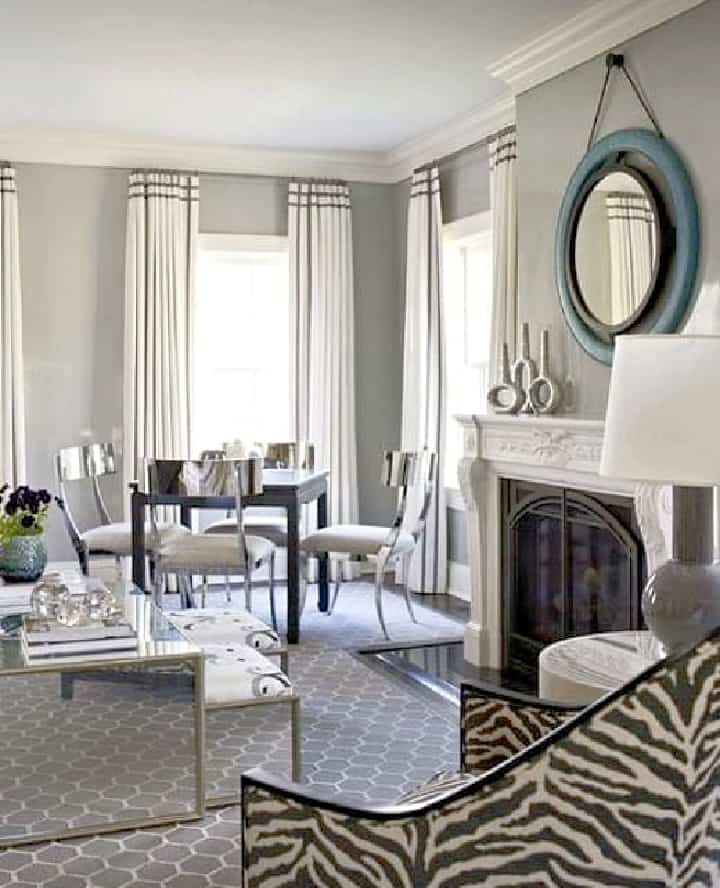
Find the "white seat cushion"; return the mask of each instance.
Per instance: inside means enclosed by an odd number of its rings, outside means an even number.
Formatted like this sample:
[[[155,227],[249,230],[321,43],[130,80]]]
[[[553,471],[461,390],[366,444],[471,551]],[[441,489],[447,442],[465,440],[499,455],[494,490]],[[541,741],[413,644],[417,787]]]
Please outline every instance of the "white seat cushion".
[[[118,522],[99,526],[88,530],[81,534],[81,538],[87,545],[90,552],[110,552],[119,556],[130,556],[132,552],[132,530],[130,522]],[[158,522],[158,529],[159,539],[153,532],[150,521],[145,524],[145,542],[147,551],[153,551],[180,538],[190,534],[189,529],[179,524]]]
[[[223,570],[242,572],[243,565],[237,537],[230,534],[194,534],[172,542],[158,551],[158,568],[165,570],[193,571],[200,574],[204,571]],[[270,541],[261,537],[246,535],[245,539],[251,568],[256,568],[269,559],[274,547]]]
[[[248,611],[241,609],[234,610],[218,608],[192,608],[166,613],[168,619],[188,640],[201,647],[207,644],[232,645],[242,645],[267,652],[282,650],[283,645],[277,633]]]
[[[376,555],[390,534],[390,528],[365,525],[333,525],[315,531],[304,538],[301,544],[302,549],[308,552],[322,552],[343,553],[351,555]],[[410,551],[414,546],[414,541],[411,534],[401,531],[394,551],[400,553]]]
[[[287,525],[285,519],[254,515],[249,517],[244,516],[244,527],[246,532],[261,537],[271,540],[276,546],[287,547]],[[235,518],[226,518],[213,523],[205,529],[205,533],[211,534],[228,533],[237,533],[237,522]]]
[[[268,698],[292,695],[292,687],[289,680],[276,663],[253,649],[243,645],[221,645],[210,644],[201,646],[205,657],[205,698],[207,704],[226,705],[262,698]]]

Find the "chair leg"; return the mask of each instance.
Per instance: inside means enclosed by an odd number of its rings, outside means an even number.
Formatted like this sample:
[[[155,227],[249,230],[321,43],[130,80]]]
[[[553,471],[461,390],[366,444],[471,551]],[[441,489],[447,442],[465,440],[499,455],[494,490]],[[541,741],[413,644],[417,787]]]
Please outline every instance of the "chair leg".
[[[410,593],[409,582],[410,557],[406,556],[403,560],[402,566],[403,570],[403,592],[406,606],[412,622],[416,623],[418,622],[413,609]]]
[[[203,575],[202,578],[201,601],[201,607],[206,609],[207,603],[208,580],[206,575]]]
[[[300,579],[299,602],[299,614],[301,618],[304,612],[307,600],[307,592],[308,580],[307,576],[308,572],[308,560],[307,556],[301,556],[300,565]]]
[[[245,608],[248,612],[252,612],[252,598],[251,575],[250,570],[246,568],[244,580],[245,602]]]
[[[391,640],[384,620],[382,605],[382,598],[385,562],[379,561],[376,570],[375,597],[375,603],[378,619],[383,633],[386,639]]]
[[[287,649],[280,654],[280,663],[281,671],[287,676],[289,676],[289,655]]]
[[[226,574],[225,579],[225,591],[226,601],[229,605],[232,601],[232,595],[230,581],[230,576]]]
[[[156,571],[152,584],[154,603],[158,608],[162,609],[162,605],[164,580],[164,575]]]
[[[340,570],[341,564],[337,564],[338,572],[335,582],[335,587],[333,595],[327,611],[327,616],[331,616],[334,610],[342,584],[342,576]]]
[[[89,553],[87,547],[85,546],[77,550],[78,559],[81,572],[84,576],[89,576],[90,573],[89,568]]]
[[[301,720],[300,699],[293,699],[291,702],[291,775],[293,782],[300,782],[302,777],[301,728]]]
[[[273,550],[270,557],[269,566],[269,601],[272,626],[275,632],[278,632],[278,628],[275,601],[275,562],[276,554],[274,550]]]
[[[123,577],[123,572],[122,559],[119,555],[115,557],[116,574],[116,578],[118,582],[122,581]]]
[[[194,603],[192,595],[192,579],[184,574],[178,574],[177,579],[180,601],[180,605],[181,609],[189,609],[194,607]]]

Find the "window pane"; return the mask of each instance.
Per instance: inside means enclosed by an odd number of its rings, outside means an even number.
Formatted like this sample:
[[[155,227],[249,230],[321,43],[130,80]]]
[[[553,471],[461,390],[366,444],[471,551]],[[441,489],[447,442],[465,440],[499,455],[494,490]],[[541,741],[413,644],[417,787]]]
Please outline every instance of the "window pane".
[[[477,413],[483,410],[487,388],[492,302],[492,239],[489,231],[484,231],[458,242],[449,236],[444,239],[443,250],[444,275],[443,282],[443,297],[445,310],[446,370],[446,446],[444,472],[446,487],[458,487],[457,467],[463,451],[462,430],[452,416],[461,413]]]
[[[237,249],[201,249],[198,258],[195,329],[195,362],[193,420],[193,450],[218,448],[224,442],[236,439],[255,441],[288,439],[290,417],[289,384],[289,296],[287,250],[243,249],[239,237]]]

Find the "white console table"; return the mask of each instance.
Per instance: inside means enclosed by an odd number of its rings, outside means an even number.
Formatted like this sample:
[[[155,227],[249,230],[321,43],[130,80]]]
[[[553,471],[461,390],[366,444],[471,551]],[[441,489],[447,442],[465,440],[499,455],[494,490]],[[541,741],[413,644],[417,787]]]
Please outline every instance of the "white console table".
[[[658,645],[649,632],[622,631],[564,639],[548,646],[539,654],[539,698],[569,705],[588,705],[637,675],[662,657]]]

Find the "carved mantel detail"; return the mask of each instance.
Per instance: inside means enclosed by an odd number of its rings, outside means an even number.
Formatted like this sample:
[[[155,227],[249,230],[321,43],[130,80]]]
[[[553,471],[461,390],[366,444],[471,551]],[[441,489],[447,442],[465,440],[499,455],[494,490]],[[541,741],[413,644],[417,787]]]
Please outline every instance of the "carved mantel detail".
[[[502,478],[529,478],[566,487],[633,497],[650,571],[668,557],[671,528],[671,496],[669,488],[656,485],[639,485],[600,476],[598,472],[604,433],[604,421],[558,417],[521,417],[497,415],[456,416],[463,429],[464,455],[458,466],[458,480],[467,508],[467,529],[472,591],[471,616],[465,635],[465,656],[478,666],[501,666],[502,617],[501,608],[500,520],[499,483]]]

